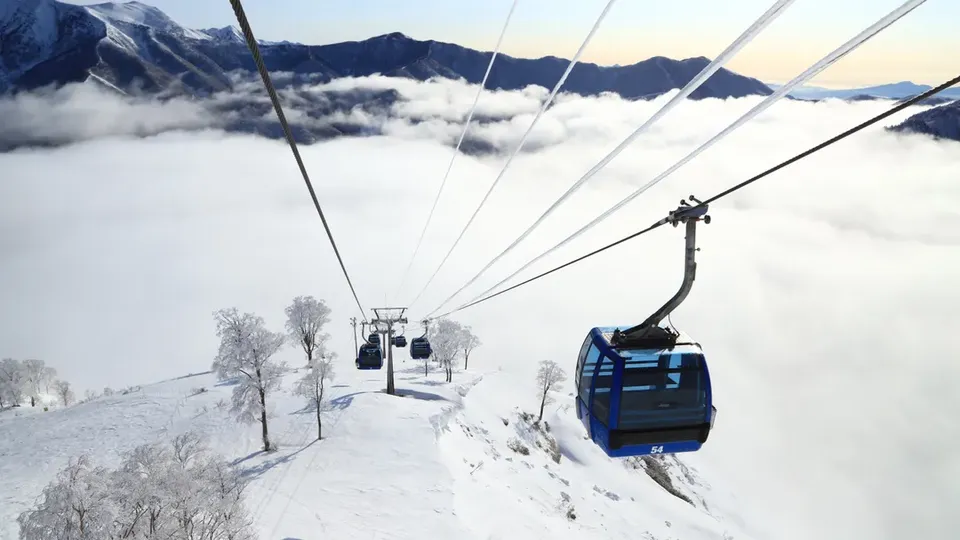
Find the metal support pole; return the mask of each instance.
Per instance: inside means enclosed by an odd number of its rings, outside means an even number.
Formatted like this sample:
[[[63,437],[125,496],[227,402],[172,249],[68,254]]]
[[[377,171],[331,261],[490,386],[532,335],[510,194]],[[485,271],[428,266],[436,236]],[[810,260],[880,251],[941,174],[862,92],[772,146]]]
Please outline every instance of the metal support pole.
[[[697,266],[696,259],[696,224],[701,220],[709,225],[711,216],[706,215],[708,207],[699,203],[692,195],[691,200],[699,204],[693,207],[681,200],[681,206],[671,214],[670,222],[676,227],[680,223],[685,223],[684,275],[680,288],[667,302],[640,324],[623,331],[616,331],[611,339],[613,346],[620,346],[638,339],[651,339],[655,337],[662,339],[669,336],[662,335],[665,331],[659,328],[659,323],[683,302],[691,290],[695,279]]]
[[[388,327],[388,336],[387,375],[387,393],[391,395],[395,394],[394,376],[393,375],[394,371],[393,366],[393,340],[392,342],[393,334],[392,321]]]
[[[350,319],[353,329],[354,333],[355,349],[355,357],[359,356],[358,340],[357,333],[357,320],[355,316]]]
[[[381,348],[386,347],[387,363],[387,386],[386,391],[388,394],[395,395],[395,388],[393,362],[393,354],[394,324],[398,323],[403,324],[407,324],[407,319],[402,316],[406,308],[373,308],[375,316],[371,321],[371,325],[375,325],[378,332],[382,337],[382,341]],[[394,315],[390,313],[398,311],[398,314]]]

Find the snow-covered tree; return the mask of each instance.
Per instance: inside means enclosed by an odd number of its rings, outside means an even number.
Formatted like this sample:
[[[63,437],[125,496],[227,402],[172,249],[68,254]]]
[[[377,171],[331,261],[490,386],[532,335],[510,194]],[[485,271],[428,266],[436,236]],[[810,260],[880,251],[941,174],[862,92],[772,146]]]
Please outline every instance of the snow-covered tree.
[[[105,387],[103,390],[103,396],[108,397],[112,396],[116,393],[115,392],[111,387]]]
[[[538,390],[538,397],[541,402],[539,411],[538,422],[542,419],[545,405],[553,401],[551,396],[549,395],[552,390],[559,390],[562,386],[562,382],[566,376],[564,370],[555,362],[551,360],[544,360],[539,363],[539,368],[536,379]]]
[[[22,362],[25,384],[25,394],[30,398],[31,406],[36,406],[36,399],[40,397],[40,391],[43,384],[43,378],[47,373],[45,361],[37,359],[27,359]]]
[[[22,362],[11,358],[6,358],[0,361],[0,395],[4,404],[11,406],[19,405],[23,401],[25,392],[26,380],[24,369]]]
[[[282,346],[285,339],[283,335],[266,330],[264,319],[251,313],[240,314],[235,307],[216,312],[217,334],[221,339],[219,350],[212,367],[220,380],[235,380],[237,384],[233,389],[231,411],[239,421],[251,423],[260,420],[264,451],[270,451],[267,416],[267,396],[280,387],[281,379],[285,366],[270,359]]]
[[[431,344],[434,356],[445,371],[447,382],[451,382],[454,364],[461,351],[461,343],[463,335],[463,330],[461,324],[449,319],[438,319],[430,329],[428,338]]]
[[[75,396],[70,383],[62,380],[59,380],[54,383],[54,390],[63,407],[68,407],[74,400]]]
[[[296,393],[301,396],[307,398],[309,406],[315,408],[318,428],[318,440],[322,439],[322,425],[321,414],[327,398],[325,391],[325,382],[334,380],[334,369],[331,361],[336,357],[336,353],[322,353],[312,361],[307,372],[298,382],[296,389]]]
[[[44,387],[44,392],[49,393],[51,385],[57,380],[57,372],[55,368],[49,366],[45,366],[41,375],[41,381]]]
[[[20,529],[20,540],[88,540],[117,538],[112,533],[112,525],[115,515],[115,502],[111,499],[110,472],[102,467],[94,467],[86,454],[72,460],[43,491],[37,507],[22,513],[17,519]]]
[[[297,296],[285,310],[287,317],[286,328],[291,338],[301,345],[307,357],[307,364],[311,363],[315,355],[324,345],[330,335],[320,333],[323,327],[330,319],[331,310],[322,299],[318,300],[311,296]]]
[[[243,503],[243,492],[247,484],[237,471],[231,468],[222,457],[210,452],[197,434],[189,432],[175,438],[170,444],[144,444],[127,453],[117,471],[91,467],[89,456],[74,459],[45,490],[36,508],[20,514],[20,540],[118,540],[122,539],[231,540],[252,540],[256,538]]]
[[[462,327],[461,333],[460,346],[461,347],[464,359],[464,369],[466,370],[468,367],[469,356],[474,349],[482,344],[478,337],[472,333],[472,328],[468,325]]]

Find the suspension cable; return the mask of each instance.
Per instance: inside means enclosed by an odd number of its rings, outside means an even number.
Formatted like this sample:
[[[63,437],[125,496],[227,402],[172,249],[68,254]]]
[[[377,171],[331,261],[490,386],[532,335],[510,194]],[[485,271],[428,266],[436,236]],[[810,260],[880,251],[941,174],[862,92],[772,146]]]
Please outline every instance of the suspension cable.
[[[590,222],[557,244],[532,259],[508,276],[475,297],[474,300],[490,293],[532,265],[570,242],[604,220],[651,187],[675,171],[714,144],[770,106],[795,87],[805,82],[860,46],[874,36],[926,1],[927,0],[909,0],[888,14],[840,47],[832,52],[773,93],[729,126],[655,178],[595,218]]]
[[[432,311],[429,316],[440,309],[473,283],[502,258],[519,244],[565,201],[591,178],[617,156],[639,136],[709,79],[712,75],[733,58],[739,51],[788,8],[796,0],[777,0],[772,6],[697,75],[684,86],[677,94],[658,110],[645,122],[579,179],[562,195],[524,232],[505,249],[490,261],[472,278],[452,294]]]
[[[481,201],[436,269],[410,304],[411,306],[416,303],[439,272],[454,250],[503,176],[513,160],[519,153],[532,130],[551,103],[576,64],[616,0],[608,0],[606,5],[561,77],[556,84],[547,100],[543,104],[534,119],[529,126],[512,154],[508,159]]]
[[[466,118],[462,131],[447,168],[432,206],[410,261],[407,266],[395,295],[399,295],[405,284],[411,268],[418,254],[427,230],[430,224],[439,200],[468,129],[480,97],[485,87],[509,24],[510,20],[519,0],[514,0],[506,19],[487,68],[479,87],[473,103]]]
[[[291,130],[283,112],[279,98],[261,56],[258,45],[244,11],[240,0],[230,0],[235,14],[253,58],[273,105],[287,141],[292,151],[316,210],[319,215],[331,245],[338,260],[342,271],[364,321],[367,320],[363,309],[339,251],[308,174],[299,152]]]
[[[693,206],[702,207],[710,204],[817,152],[886,118],[960,83],[960,74],[958,76],[934,88],[928,90],[901,103],[892,108],[865,121],[841,133],[762,172]],[[584,255],[496,293],[477,299],[445,313],[433,318],[438,319],[480,303],[525,285],[602,252],[645,234],[669,222],[671,216],[667,216],[646,228]]]

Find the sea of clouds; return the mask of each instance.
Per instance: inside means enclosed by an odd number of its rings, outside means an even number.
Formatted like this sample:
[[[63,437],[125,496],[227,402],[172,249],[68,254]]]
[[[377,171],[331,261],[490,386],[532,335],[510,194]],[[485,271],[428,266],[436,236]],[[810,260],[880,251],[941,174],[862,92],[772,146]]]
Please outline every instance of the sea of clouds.
[[[712,224],[699,226],[698,281],[671,321],[703,344],[711,369],[718,420],[706,449],[685,459],[711,467],[736,492],[759,539],[858,539],[947,538],[959,530],[960,460],[957,453],[960,367],[953,334],[960,325],[960,144],[889,133],[876,125],[711,205]],[[328,329],[347,369],[354,344],[348,318],[359,314],[286,142],[221,130],[238,112],[222,105],[231,100],[264,100],[252,85],[237,95],[201,99],[138,100],[87,84],[0,101],[0,139],[61,145],[0,153],[0,356],[43,358],[81,389],[146,383],[208,369],[217,348],[212,311],[231,306],[263,315],[272,328],[282,330],[284,306],[301,293],[324,298],[335,311]],[[299,148],[364,308],[410,303],[433,272],[537,112],[546,88],[482,95],[470,136],[494,151],[458,157],[405,287],[398,289],[477,89],[455,81],[427,82],[371,76],[285,90],[288,117],[299,123],[349,123],[370,128],[366,137],[345,137]],[[673,294],[682,276],[683,230],[665,227],[529,285],[454,315],[484,340],[470,364],[531,377],[539,360],[553,358],[573,372],[580,343],[591,326],[636,324]],[[444,268],[409,312],[411,327],[511,242],[567,188],[669,99],[671,94],[649,101],[561,95],[542,119]],[[890,102],[780,102],[596,227],[519,276],[528,277],[649,225],[691,194],[704,199],[884,110]],[[690,152],[760,101],[760,98],[686,101],[635,141],[517,248],[450,304],[459,305],[574,231]],[[382,108],[356,108],[322,117],[309,114],[318,100],[340,92],[388,90],[400,97]],[[886,120],[892,126],[921,107]]]

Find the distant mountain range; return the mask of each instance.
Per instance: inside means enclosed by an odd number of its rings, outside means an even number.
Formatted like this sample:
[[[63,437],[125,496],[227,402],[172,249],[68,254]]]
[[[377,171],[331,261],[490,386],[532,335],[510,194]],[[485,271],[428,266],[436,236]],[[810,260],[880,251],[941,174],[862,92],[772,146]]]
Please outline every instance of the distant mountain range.
[[[802,86],[791,91],[788,95],[802,99],[817,100],[830,98],[845,99],[865,99],[869,98],[882,99],[894,99],[898,100],[915,96],[932,88],[928,85],[921,85],[906,81],[896,83],[849,89],[831,89],[813,86]],[[960,99],[960,88],[951,88],[940,93],[932,99],[945,102],[955,99]],[[777,89],[781,85],[766,83],[770,88]]]
[[[138,2],[78,6],[49,0],[6,0],[0,12],[0,60],[4,74],[0,84],[8,88],[23,89],[82,80],[92,76],[125,91],[136,87],[151,94],[174,88],[197,96],[231,88],[232,82],[226,73],[233,70],[256,71],[241,34],[233,27],[198,30],[183,28],[157,8]],[[261,42],[262,55],[269,70],[311,75],[311,80],[321,82],[340,77],[378,74],[426,80],[433,77],[462,78],[473,84],[481,81],[492,54],[436,41],[417,41],[397,32],[361,41],[318,46],[286,42]],[[612,91],[627,99],[650,98],[685,84],[710,62],[703,57],[680,60],[656,57],[629,66],[607,67],[578,62],[563,86],[566,91],[587,96]],[[569,62],[560,58],[521,59],[499,54],[488,80],[488,88],[514,90],[534,84],[552,88]],[[760,81],[722,69],[693,94],[693,98],[769,95],[772,91]]]
[[[81,6],[49,0],[0,0],[0,94],[28,91],[47,86],[86,81],[120,93],[153,96],[163,99],[178,95],[199,98],[233,90],[240,83],[257,79],[255,66],[240,32],[235,27],[187,29],[156,8],[136,1]],[[492,54],[442,42],[414,40],[397,32],[364,40],[317,46],[290,42],[259,41],[265,65],[272,73],[287,72],[293,76],[275,78],[278,87],[292,87],[301,82],[321,83],[342,77],[380,75],[426,80],[437,77],[480,83]],[[680,60],[656,57],[627,66],[604,66],[578,62],[563,86],[563,91],[588,96],[611,92],[628,99],[650,99],[686,84],[710,62],[703,57]],[[522,59],[500,54],[495,62],[486,88],[514,90],[536,84],[551,89],[566,68],[568,60],[550,56],[537,59]],[[393,90],[353,92],[322,96],[297,94],[314,107],[308,114],[313,117],[356,108],[383,111],[401,97]],[[270,118],[270,106],[257,99],[217,104],[221,111],[250,113],[232,116],[223,127],[232,131],[254,132],[271,137],[283,136],[278,124]],[[769,95],[773,91],[760,81],[722,68],[690,96],[694,99]],[[318,125],[314,122],[293,126],[299,141],[308,142],[344,135],[365,134],[365,128],[337,123]],[[0,140],[0,147],[17,144]]]
[[[945,139],[960,141],[960,100],[948,104],[939,106],[914,115],[901,123],[888,129],[895,132],[918,133],[929,135],[939,139]]]

